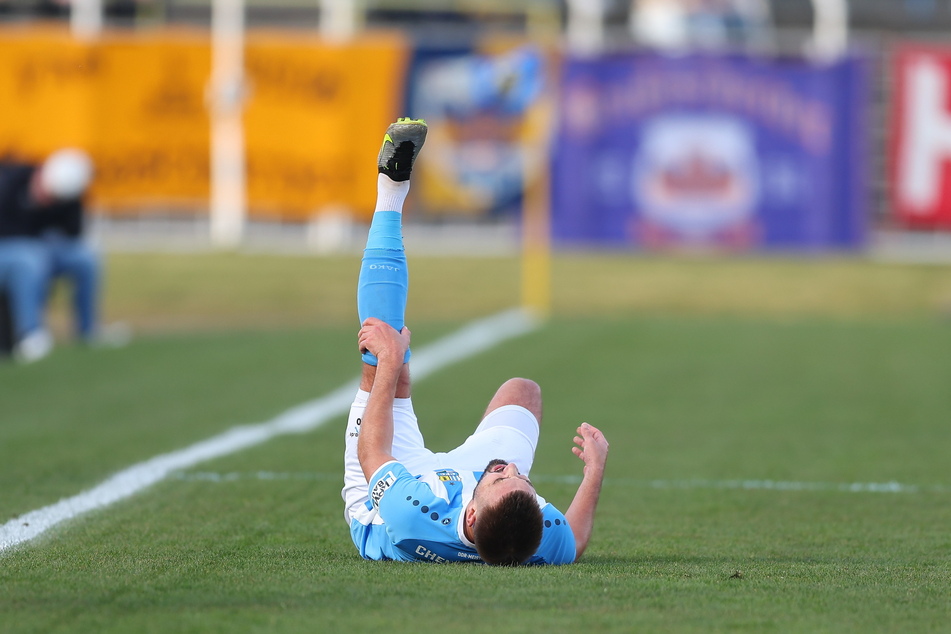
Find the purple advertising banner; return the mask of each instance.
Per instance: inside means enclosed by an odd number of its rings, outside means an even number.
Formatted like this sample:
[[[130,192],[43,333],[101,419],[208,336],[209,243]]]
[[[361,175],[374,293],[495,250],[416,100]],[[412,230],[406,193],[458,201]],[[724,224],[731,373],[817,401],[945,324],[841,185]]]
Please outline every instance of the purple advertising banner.
[[[867,81],[865,64],[853,58],[818,66],[801,60],[771,60],[733,56],[666,57],[635,53],[565,61],[559,129],[554,146],[552,221],[555,244],[654,248],[708,246],[730,249],[844,249],[860,247],[865,243],[867,216]]]

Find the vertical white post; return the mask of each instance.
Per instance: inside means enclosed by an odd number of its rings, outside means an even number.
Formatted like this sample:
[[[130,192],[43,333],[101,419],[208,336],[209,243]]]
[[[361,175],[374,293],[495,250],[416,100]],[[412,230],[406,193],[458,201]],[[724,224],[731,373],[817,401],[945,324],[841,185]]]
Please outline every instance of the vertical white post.
[[[245,153],[242,115],[245,92],[244,71],[244,0],[213,0],[212,13],[212,70],[210,86],[211,130],[211,166],[210,235],[213,246],[229,248],[239,245],[243,236],[246,217]]]
[[[319,31],[322,37],[334,41],[341,41],[349,39],[356,33],[358,24],[357,7],[357,0],[319,0],[320,8],[320,16]]]
[[[73,0],[71,4],[70,23],[71,32],[78,39],[90,39],[99,35],[102,29],[103,23],[102,0]]]
[[[813,39],[811,43],[811,51],[814,56],[822,60],[832,60],[843,55],[847,51],[848,37],[848,0],[812,0],[814,11],[814,26]]]
[[[602,51],[604,47],[604,23],[605,4],[604,0],[568,0],[567,39],[569,48],[572,52],[580,54],[596,54]]]

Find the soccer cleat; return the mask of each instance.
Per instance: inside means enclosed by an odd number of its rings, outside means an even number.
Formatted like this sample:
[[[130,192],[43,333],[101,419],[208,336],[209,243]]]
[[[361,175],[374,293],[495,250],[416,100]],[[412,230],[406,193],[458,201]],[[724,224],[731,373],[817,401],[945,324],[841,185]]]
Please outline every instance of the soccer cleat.
[[[378,172],[397,182],[409,180],[414,161],[425,141],[428,128],[426,122],[422,119],[414,120],[406,117],[399,119],[387,128],[378,157]]]

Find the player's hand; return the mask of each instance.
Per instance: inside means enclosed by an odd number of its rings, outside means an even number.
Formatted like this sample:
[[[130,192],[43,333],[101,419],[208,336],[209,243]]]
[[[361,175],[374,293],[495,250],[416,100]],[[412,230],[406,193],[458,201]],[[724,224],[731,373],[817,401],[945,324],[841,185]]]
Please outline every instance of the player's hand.
[[[376,318],[368,318],[363,323],[358,335],[360,353],[369,351],[381,361],[397,359],[401,365],[406,352],[410,345],[411,332],[405,327],[399,332],[385,322]]]
[[[578,435],[574,437],[574,441],[577,446],[572,448],[572,452],[585,463],[583,472],[585,476],[592,475],[602,476],[606,462],[609,449],[609,443],[600,430],[586,422],[577,428]]]

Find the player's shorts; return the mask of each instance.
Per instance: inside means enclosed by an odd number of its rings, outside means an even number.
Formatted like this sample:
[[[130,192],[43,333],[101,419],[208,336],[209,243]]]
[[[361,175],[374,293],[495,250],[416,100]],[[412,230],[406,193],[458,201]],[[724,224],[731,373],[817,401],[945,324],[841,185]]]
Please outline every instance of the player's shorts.
[[[415,475],[441,469],[482,472],[491,460],[500,459],[516,464],[522,474],[529,475],[539,438],[539,423],[529,409],[516,405],[506,405],[493,410],[483,419],[472,434],[458,447],[448,452],[433,452],[426,448],[413,408],[411,399],[395,399],[393,409],[394,425],[393,456]],[[343,496],[346,509],[345,518],[349,526],[352,515],[350,510],[364,507],[368,499],[367,483],[357,456],[357,445],[359,430],[369,394],[360,389],[351,407],[347,428]]]

